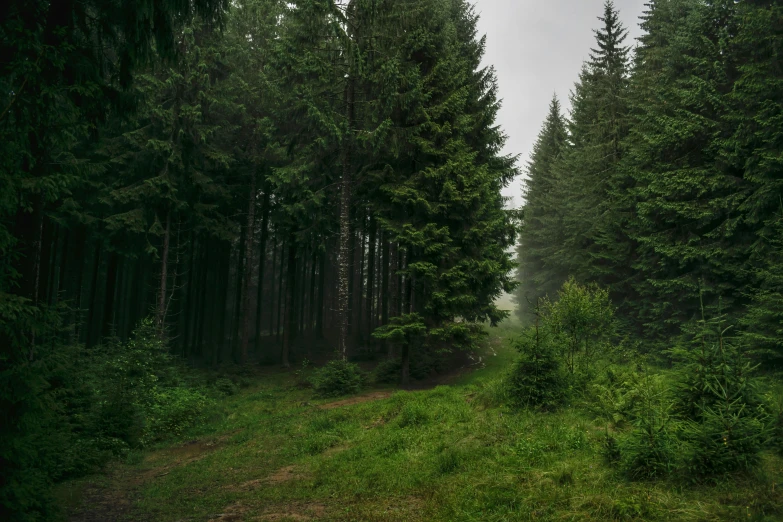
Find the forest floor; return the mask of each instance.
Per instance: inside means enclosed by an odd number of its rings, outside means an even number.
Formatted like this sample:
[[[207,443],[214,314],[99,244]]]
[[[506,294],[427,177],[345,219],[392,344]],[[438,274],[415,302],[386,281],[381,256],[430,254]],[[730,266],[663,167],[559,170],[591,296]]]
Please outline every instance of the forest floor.
[[[601,452],[605,424],[577,405],[552,413],[515,412],[503,406],[491,406],[483,398],[515,355],[507,340],[517,332],[512,324],[493,330],[479,369],[454,373],[433,388],[411,390],[373,389],[354,397],[336,400],[315,400],[311,390],[298,386],[295,372],[265,373],[264,378],[218,404],[207,422],[179,442],[131,455],[102,474],[61,485],[58,495],[73,521],[328,521],[508,521],[512,520],[783,521],[783,459],[767,453],[761,473],[708,486],[690,486],[672,482],[629,482],[604,462]]]

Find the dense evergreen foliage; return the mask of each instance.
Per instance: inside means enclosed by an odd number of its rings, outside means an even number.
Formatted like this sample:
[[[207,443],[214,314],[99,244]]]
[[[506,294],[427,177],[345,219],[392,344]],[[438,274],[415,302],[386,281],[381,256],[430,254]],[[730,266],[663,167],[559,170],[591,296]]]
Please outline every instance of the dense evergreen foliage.
[[[756,374],[783,362],[783,71],[780,66],[783,8],[772,0],[650,0],[640,23],[644,33],[633,50],[611,0],[606,1],[591,51],[578,76],[567,115],[554,97],[527,167],[524,209],[508,210],[501,192],[518,173],[496,120],[500,106],[494,69],[485,66],[477,12],[468,0],[9,0],[0,6],[0,519],[29,521],[57,518],[51,485],[98,470],[108,461],[186,434],[222,396],[238,394],[252,365],[302,366],[294,375],[320,398],[356,393],[373,382],[403,384],[438,372],[448,351],[476,349],[487,331],[509,315],[494,304],[500,294],[514,292],[526,329],[515,344],[520,356],[498,380],[438,412],[406,396],[375,421],[407,433],[450,415],[463,424],[474,414],[471,400],[518,416],[523,408],[543,409],[555,416],[576,405],[600,418],[600,442],[608,461],[632,480],[683,478],[704,481],[758,469],[769,447],[783,448],[783,404]],[[441,477],[459,471],[474,441],[489,456],[492,440],[474,432],[449,448],[439,443],[434,468]],[[319,433],[296,449],[313,456],[341,438],[325,413],[311,428]],[[515,440],[509,455],[541,453],[485,412],[481,427],[498,440]],[[590,431],[580,426],[546,447],[585,449]],[[645,516],[634,506],[612,508],[615,518]],[[560,470],[558,488],[574,484],[572,471]],[[384,359],[370,375],[356,361]],[[309,358],[332,361],[310,374]],[[519,232],[517,266],[509,252]],[[664,361],[674,369],[646,368]]]
[[[576,331],[595,334],[616,326],[615,353],[602,358],[603,374],[587,372],[581,384],[588,406],[607,419],[605,455],[632,479],[662,479],[676,471],[683,480],[704,481],[757,468],[779,425],[777,402],[761,400],[759,372],[774,372],[781,361],[781,205],[780,118],[783,96],[780,79],[781,9],[777,3],[691,0],[656,0],[649,2],[640,22],[643,33],[632,56],[624,41],[626,32],[611,1],[606,1],[595,45],[572,93],[570,115],[565,121],[556,99],[552,104],[528,166],[518,257],[520,286],[516,295],[522,319],[529,324],[527,337],[540,340],[540,313],[530,314],[529,303],[544,302],[551,310],[574,311]],[[512,394],[523,391],[528,403],[541,403],[558,392],[551,352],[530,341],[507,385]],[[621,351],[629,349],[674,366],[676,378],[671,381],[645,373],[640,364],[634,375],[618,379],[614,363]],[[606,289],[618,311],[616,325],[588,313],[591,308],[575,289],[594,284]],[[561,336],[562,364],[573,372],[568,347],[574,341]],[[618,438],[610,433],[609,424],[617,428],[626,420],[634,429]],[[563,323],[556,313],[548,312],[544,324]],[[547,369],[548,382],[538,377]]]
[[[5,2],[0,10],[0,370],[2,512],[34,520],[47,515],[47,484],[64,476],[56,464],[58,451],[96,433],[72,420],[78,413],[68,397],[76,383],[58,378],[84,363],[93,350],[110,359],[145,317],[166,354],[200,364],[267,362],[289,365],[317,346],[326,354],[336,347],[342,359],[374,352],[399,361],[399,375],[406,381],[412,359],[431,356],[453,346],[471,348],[483,333],[480,324],[504,319],[493,300],[514,287],[508,250],[514,241],[514,214],[504,210],[500,191],[516,174],[514,158],[501,155],[504,136],[494,122],[498,108],[494,71],[481,65],[485,42],[476,32],[477,15],[466,0],[385,1],[366,0],[95,2]],[[107,382],[94,382],[92,390],[109,398],[97,415],[113,427],[111,437],[131,446],[146,443],[144,423],[166,423],[150,400],[130,395],[122,406]],[[372,337],[377,328],[403,323],[419,332],[417,339]],[[168,395],[168,401],[187,409],[197,397]],[[158,370],[151,361],[138,370],[151,379]],[[112,365],[102,379],[120,371]]]
[[[774,358],[781,357],[780,215],[781,211],[780,117],[782,96],[779,65],[781,8],[777,3],[687,0],[649,1],[640,24],[644,32],[631,58],[623,42],[625,33],[611,2],[607,2],[590,59],[585,64],[573,94],[566,136],[560,139],[561,116],[554,104],[529,165],[526,199],[518,256],[522,269],[518,301],[552,293],[569,276],[606,287],[618,308],[625,333],[637,335],[649,349],[660,347],[680,335],[683,324],[700,318],[701,307],[727,314],[730,322],[740,325],[748,350]]]

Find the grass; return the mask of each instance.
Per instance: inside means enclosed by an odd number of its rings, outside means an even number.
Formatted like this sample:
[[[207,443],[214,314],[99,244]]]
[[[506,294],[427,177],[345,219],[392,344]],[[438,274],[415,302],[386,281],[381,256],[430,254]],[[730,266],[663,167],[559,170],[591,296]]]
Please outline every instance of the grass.
[[[709,486],[694,487],[672,482],[629,482],[605,464],[600,452],[605,422],[574,406],[549,414],[513,411],[490,400],[500,374],[515,354],[506,341],[515,334],[514,325],[493,331],[484,368],[460,377],[454,384],[423,391],[374,394],[372,399],[329,409],[321,408],[335,400],[314,400],[312,390],[298,388],[293,373],[269,374],[238,394],[220,401],[205,424],[187,435],[189,440],[141,454],[113,467],[105,477],[63,485],[59,494],[64,502],[95,504],[84,491],[98,481],[104,499],[131,505],[121,516],[131,519],[166,521],[188,520],[465,521],[554,520],[768,521],[783,520],[783,461],[768,453],[761,473]]]

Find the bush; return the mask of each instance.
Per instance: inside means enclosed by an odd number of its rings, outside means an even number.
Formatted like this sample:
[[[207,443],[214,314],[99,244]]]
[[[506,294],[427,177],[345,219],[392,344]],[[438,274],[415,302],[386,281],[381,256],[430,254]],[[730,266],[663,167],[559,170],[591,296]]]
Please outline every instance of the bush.
[[[609,300],[608,292],[593,285],[583,287],[571,277],[558,292],[558,298],[554,303],[547,298],[540,299],[535,308],[535,323],[525,331],[521,340],[514,344],[520,354],[520,358],[514,365],[508,378],[510,398],[519,406],[552,409],[564,401],[575,389],[586,390],[594,377],[595,371],[592,363],[604,352],[614,328],[614,313]]]
[[[770,419],[770,441],[772,448],[776,450],[783,457],[783,386],[778,386],[777,389],[773,389],[767,392],[764,396],[764,405]]]
[[[730,328],[724,326],[721,316],[715,319],[698,321],[691,332],[685,331],[690,340],[671,351],[680,364],[677,392],[677,408],[687,420],[684,435],[691,448],[687,464],[689,475],[696,480],[755,468],[760,461],[760,453],[768,437],[769,416],[763,405],[753,374],[755,368],[744,355],[741,345],[726,335]]]
[[[373,371],[372,376],[374,382],[386,384],[395,384],[399,383],[401,376],[401,361],[398,359],[387,359],[378,364]]]
[[[634,428],[628,437],[620,443],[615,458],[620,460],[622,468],[631,479],[646,480],[664,478],[670,475],[677,465],[680,445],[677,435],[677,424],[670,414],[671,404],[665,385],[660,380],[648,376],[636,387],[637,403],[631,412]],[[608,449],[614,449],[609,445]]]
[[[330,397],[335,397],[358,393],[362,389],[366,382],[366,376],[356,364],[348,362],[342,359],[336,359],[328,363],[323,367],[315,371],[311,379],[312,384],[317,396],[325,398]]]
[[[692,421],[687,424],[685,436],[691,445],[688,463],[688,470],[693,478],[705,478],[754,469],[760,463],[760,455],[765,439],[764,417],[756,412],[746,411],[743,406],[727,403],[714,409],[709,408],[702,412],[699,422]]]
[[[209,399],[199,391],[186,388],[171,388],[154,393],[154,402],[148,412],[148,425],[143,441],[147,443],[171,437],[180,437],[184,431],[204,420],[204,411],[210,403]]]
[[[523,407],[535,407],[545,409],[553,409],[561,403],[566,395],[566,381],[563,374],[562,365],[553,345],[552,338],[547,330],[540,328],[537,320],[536,325],[530,328],[524,333],[522,338],[514,342],[514,346],[520,353],[519,359],[514,363],[508,376],[508,396],[515,405]]]
[[[520,353],[520,357],[513,365],[508,378],[509,396],[512,402],[521,407],[535,407],[547,410],[555,408],[565,400],[567,389],[565,380],[560,362],[551,348],[545,344],[519,342],[516,346]]]
[[[227,396],[231,396],[236,394],[239,390],[239,385],[229,378],[221,377],[216,379],[213,386],[220,394]]]
[[[563,359],[570,374],[574,375],[578,369],[589,373],[593,362],[607,347],[609,338],[614,332],[614,312],[609,297],[608,291],[593,285],[582,286],[572,277],[559,289],[556,302],[552,302],[547,298],[543,299],[540,308],[542,327],[547,330],[555,337],[554,341],[560,346]]]

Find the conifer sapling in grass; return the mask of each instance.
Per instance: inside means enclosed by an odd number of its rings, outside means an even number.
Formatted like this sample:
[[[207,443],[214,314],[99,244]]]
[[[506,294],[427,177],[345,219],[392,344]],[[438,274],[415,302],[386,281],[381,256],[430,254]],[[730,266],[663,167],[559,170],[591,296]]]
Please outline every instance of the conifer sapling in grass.
[[[719,316],[709,320],[703,318],[695,325],[690,343],[675,348],[672,352],[675,358],[680,361],[680,375],[676,390],[678,410],[686,419],[683,436],[690,445],[687,465],[689,473],[695,479],[707,478],[735,472],[752,470],[759,464],[761,452],[769,435],[769,417],[762,404],[753,373],[756,368],[747,358],[738,340],[727,336],[732,327],[725,327],[725,317]]]

